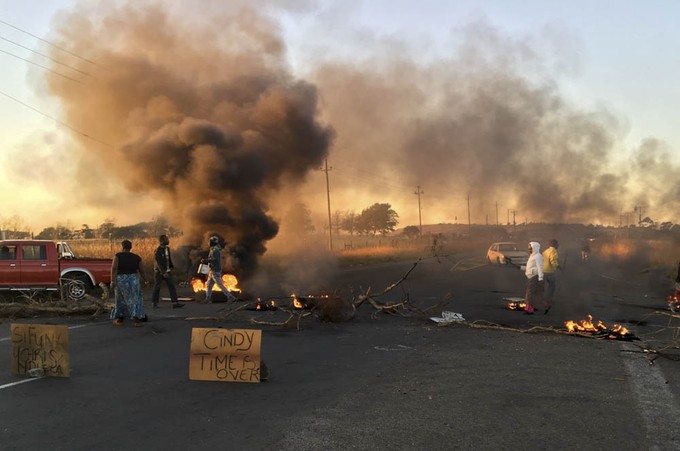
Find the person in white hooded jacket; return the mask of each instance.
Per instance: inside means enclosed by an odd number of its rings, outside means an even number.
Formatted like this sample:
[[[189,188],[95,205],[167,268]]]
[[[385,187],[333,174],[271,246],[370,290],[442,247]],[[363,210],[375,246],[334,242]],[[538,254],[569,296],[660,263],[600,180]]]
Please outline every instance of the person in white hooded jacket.
[[[529,314],[533,314],[537,303],[540,303],[544,308],[544,313],[547,314],[550,309],[550,305],[545,300],[543,296],[543,280],[544,276],[543,269],[543,258],[540,252],[540,243],[533,241],[529,243],[528,251],[530,255],[525,268],[525,274],[527,278],[527,282],[525,300],[526,305],[525,309],[525,313]]]

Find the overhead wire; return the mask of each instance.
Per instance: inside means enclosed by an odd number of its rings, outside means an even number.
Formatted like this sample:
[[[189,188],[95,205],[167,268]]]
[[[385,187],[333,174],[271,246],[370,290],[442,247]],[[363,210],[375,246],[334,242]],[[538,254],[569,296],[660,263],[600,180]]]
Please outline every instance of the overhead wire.
[[[35,62],[17,55],[11,53],[4,50],[0,49],[0,52],[22,60],[29,63],[42,68],[56,75],[80,84],[84,83],[80,80],[70,77],[69,76],[53,70],[48,67]]]
[[[341,161],[339,166],[334,166],[333,168],[338,170],[345,177],[351,178],[354,180],[358,180],[366,184],[379,184],[399,190],[412,190],[416,187],[408,184],[399,183],[394,180],[384,176],[380,176],[375,173],[375,171],[370,171],[363,168],[358,168]],[[428,193],[443,197],[450,197],[450,192],[441,190],[431,187],[428,188],[425,184],[420,184],[421,188],[426,188]]]
[[[59,61],[49,56],[16,42],[1,36],[0,35],[0,40],[8,42],[16,46],[20,47],[38,55],[48,59],[55,63],[68,68],[86,76],[90,76],[90,74],[77,68],[65,63]]]
[[[0,94],[40,114],[45,117],[49,118],[59,125],[64,127],[86,138],[103,145],[109,147],[113,147],[113,145],[92,136],[75,128],[68,124],[52,116],[47,114],[32,106],[0,90]]]
[[[385,178],[375,176],[375,174],[371,175],[370,177],[362,175],[356,172],[351,168],[347,169],[337,166],[332,169],[336,170],[339,175],[346,179],[350,179],[361,182],[365,185],[380,186],[397,190],[411,189],[405,185],[399,184]]]
[[[87,58],[81,56],[69,50],[59,46],[47,40],[11,24],[0,19],[0,24],[2,24],[12,28],[26,34],[47,44],[59,50],[75,57],[81,60],[89,63],[99,67],[103,67],[101,65]]]
[[[110,144],[86,133],[31,105],[1,90],[0,94],[13,101],[53,121],[60,126],[64,127],[85,138],[107,147],[114,147]],[[26,34],[47,44],[78,59],[99,67],[103,67],[97,63],[59,46],[47,40],[0,19],[0,23]],[[82,81],[56,71],[50,68],[7,51],[0,49],[1,52],[29,63],[44,69],[58,76],[62,77],[80,84],[84,84]],[[30,51],[41,56],[84,75],[89,76],[91,74],[57,60],[16,42],[0,36],[0,39]]]

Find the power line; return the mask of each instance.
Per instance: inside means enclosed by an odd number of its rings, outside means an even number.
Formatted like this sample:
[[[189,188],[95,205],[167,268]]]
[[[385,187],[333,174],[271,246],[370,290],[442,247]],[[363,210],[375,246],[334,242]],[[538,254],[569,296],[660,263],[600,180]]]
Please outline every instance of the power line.
[[[84,75],[89,76],[90,74],[77,68],[61,62],[49,56],[39,52],[21,44],[0,36],[0,40],[8,42],[12,44],[30,51],[34,53],[50,60],[57,64],[61,65],[80,73]]]
[[[396,189],[411,189],[411,185],[396,183],[394,179],[381,176],[379,176],[374,172],[344,164],[344,168],[340,168],[340,171],[354,178],[368,183],[369,181],[374,184],[378,184]],[[365,177],[357,174],[364,173]]]
[[[0,23],[19,31],[39,40],[59,50],[69,54],[77,58],[89,63],[97,66],[102,68],[102,66],[95,62],[81,56],[73,52],[59,46],[45,39],[35,35],[31,33],[4,21],[0,20]]]
[[[53,70],[48,67],[42,65],[17,55],[11,53],[4,50],[0,49],[0,52],[4,53],[11,56],[22,60],[42,68],[54,74],[75,82],[80,84],[84,83],[81,81],[76,79],[60,73]]]
[[[337,170],[341,178],[357,180],[370,185],[374,186],[378,185],[382,187],[401,190],[411,189],[409,186],[405,185],[396,184],[381,178],[372,175],[368,177],[363,176],[356,173],[350,169],[339,168],[338,166],[334,166],[334,170]]]
[[[86,138],[103,145],[109,147],[114,147],[110,144],[89,135],[81,131],[76,129],[68,124],[54,117],[49,115],[26,103],[0,90],[0,94],[40,114],[52,120],[56,123]]]
[[[412,185],[397,183],[394,178],[392,178],[377,176],[376,173],[363,169],[350,166],[345,164],[344,167],[338,167],[336,164],[335,169],[339,172],[343,174],[343,178],[350,178],[364,182],[364,184],[377,185],[383,186],[389,188],[401,190],[412,190]],[[429,189],[429,193],[440,197],[447,197],[451,195],[450,191],[444,191],[434,188]],[[365,176],[357,175],[362,172]]]

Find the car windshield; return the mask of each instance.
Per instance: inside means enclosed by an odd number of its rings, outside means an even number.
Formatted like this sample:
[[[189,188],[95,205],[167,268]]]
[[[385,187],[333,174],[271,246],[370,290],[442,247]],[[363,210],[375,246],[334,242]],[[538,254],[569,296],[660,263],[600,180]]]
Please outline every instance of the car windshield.
[[[499,247],[499,251],[505,252],[510,251],[517,251],[519,250],[516,244],[508,243],[504,244],[500,244]]]

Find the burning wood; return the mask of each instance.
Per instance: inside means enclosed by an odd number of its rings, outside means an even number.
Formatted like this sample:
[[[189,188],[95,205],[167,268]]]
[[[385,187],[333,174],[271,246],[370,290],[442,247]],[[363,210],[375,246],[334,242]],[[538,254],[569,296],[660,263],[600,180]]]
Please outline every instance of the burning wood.
[[[262,300],[258,298],[258,300],[253,310],[260,311],[273,311],[277,310],[277,306],[275,300]]]
[[[669,308],[673,313],[680,313],[680,299],[676,296],[678,295],[667,296],[667,300]]]
[[[229,292],[234,293],[241,293],[242,290],[238,287],[238,280],[235,275],[229,274],[222,274],[222,281]],[[206,291],[206,280],[204,280],[205,276],[200,277],[196,277],[192,278],[191,282],[191,286],[194,292],[201,292]],[[213,292],[220,292],[222,291],[216,283],[213,287]]]
[[[526,307],[526,303],[524,299],[525,298],[520,298],[517,297],[513,298],[504,298],[503,300],[507,302],[507,308],[511,310],[524,311]]]
[[[608,339],[627,340],[638,340],[628,329],[618,324],[614,324],[613,328],[608,328],[601,320],[596,323],[593,323],[592,315],[588,315],[588,319],[578,322],[571,320],[564,323],[569,333],[575,333],[586,334],[592,336],[601,336]]]
[[[507,306],[510,310],[515,310],[524,311],[526,307],[526,303],[524,302],[509,302]]]
[[[292,304],[293,308],[300,310],[304,309],[309,310],[318,307],[319,303],[330,298],[330,295],[310,295],[303,297],[297,297],[295,293],[291,294]]]

